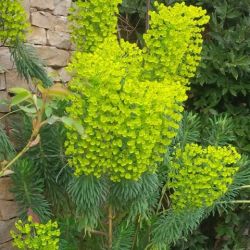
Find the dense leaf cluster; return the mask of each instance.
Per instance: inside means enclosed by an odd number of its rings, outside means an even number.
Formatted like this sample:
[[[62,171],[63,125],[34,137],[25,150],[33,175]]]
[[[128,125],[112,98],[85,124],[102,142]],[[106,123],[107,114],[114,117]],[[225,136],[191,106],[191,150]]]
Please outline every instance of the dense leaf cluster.
[[[231,0],[221,1],[217,0],[213,1],[201,0],[196,3],[206,8],[211,15],[211,19],[205,33],[205,39],[202,54],[202,60],[196,77],[192,82],[192,88],[193,96],[190,100],[191,107],[206,114],[213,114],[223,112],[227,112],[234,120],[234,131],[239,139],[235,142],[240,151],[250,153],[250,139],[248,131],[250,124],[250,87],[249,89],[250,73],[249,69],[250,63],[249,57],[250,55],[250,49],[249,45],[250,39],[250,18],[249,14],[250,10],[249,0],[243,0],[237,1]],[[189,2],[194,3],[194,1]]]

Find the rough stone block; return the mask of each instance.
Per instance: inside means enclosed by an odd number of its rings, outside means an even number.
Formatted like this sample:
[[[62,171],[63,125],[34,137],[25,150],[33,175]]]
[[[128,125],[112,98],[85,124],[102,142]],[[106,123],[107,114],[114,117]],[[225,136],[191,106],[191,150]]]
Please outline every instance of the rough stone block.
[[[64,50],[58,49],[54,47],[42,46],[36,46],[36,47],[38,54],[42,60],[44,60],[47,65],[47,66],[56,67],[63,67],[67,65],[70,58],[70,53]]]
[[[0,245],[0,250],[12,250],[17,249],[12,246],[12,241],[9,241]]]
[[[54,16],[48,12],[38,11],[36,12],[32,12],[31,15],[31,24],[38,27],[49,29],[53,30],[56,22],[55,16]]]
[[[31,32],[28,37],[28,42],[33,44],[46,45],[47,41],[46,34],[46,30],[43,28],[38,27],[34,26],[31,27]]]
[[[6,89],[6,85],[5,74],[3,73],[1,74],[0,72],[0,91],[5,90]]]
[[[14,64],[12,60],[11,59],[11,55],[8,48],[6,47],[0,47],[0,62],[1,68],[2,66],[4,70],[8,70],[14,68]]]
[[[30,0],[23,0],[22,2],[24,9],[25,9],[29,19],[30,13]]]
[[[57,31],[64,32],[68,33],[69,32],[68,27],[67,17],[63,16],[55,16],[55,23],[54,30]]]
[[[71,76],[69,74],[66,70],[67,69],[63,68],[59,70],[59,72],[60,80],[64,83],[66,83],[70,81],[71,80]]]
[[[8,99],[8,95],[7,92],[3,91],[0,91],[0,113],[6,113],[10,111],[8,105],[4,104],[1,103],[2,100],[4,100]]]
[[[54,5],[54,1],[52,0],[31,0],[30,3],[31,7],[36,8],[40,10],[54,10],[55,6]],[[59,0],[63,2],[65,1],[61,0]]]
[[[47,33],[48,44],[55,47],[64,49],[69,50],[71,46],[70,37],[70,35],[68,33],[56,31],[52,31],[48,30]]]
[[[17,205],[15,201],[10,201],[0,200],[0,220],[5,221],[9,220],[10,219],[14,218],[18,216],[18,209]]]
[[[68,10],[71,5],[72,0],[54,0],[55,2],[55,8],[53,12],[54,16],[55,15],[67,16],[68,14]]]
[[[10,192],[10,187],[11,189],[12,182],[10,177],[3,177],[5,178],[0,178],[0,200],[13,200],[14,198],[13,193]]]
[[[30,13],[31,13],[39,11],[35,8],[30,8]]]
[[[29,88],[27,83],[26,80],[21,78],[18,74],[16,70],[12,70],[10,71],[5,73],[6,75],[6,80],[7,90],[14,87],[19,87],[28,89]]]
[[[61,81],[61,79],[58,71],[50,67],[47,67],[46,69],[48,74],[53,80],[53,81],[57,82]]]
[[[16,221],[16,218],[6,221],[0,221],[0,244],[5,243],[11,240],[12,239],[10,235],[10,230],[11,230],[15,227],[14,225]]]

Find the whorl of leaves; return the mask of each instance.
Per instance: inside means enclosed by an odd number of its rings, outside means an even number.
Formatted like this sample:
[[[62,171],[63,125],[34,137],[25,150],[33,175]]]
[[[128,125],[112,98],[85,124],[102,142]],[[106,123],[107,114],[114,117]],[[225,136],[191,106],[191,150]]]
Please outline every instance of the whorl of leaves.
[[[39,59],[35,51],[35,49],[28,45],[24,44],[20,42],[16,42],[15,46],[11,49],[11,54],[13,59],[14,59],[17,69],[17,70],[21,77],[23,77],[28,81],[29,81],[34,78],[40,80],[45,85],[43,86],[48,86],[52,85],[52,81],[48,76],[45,70],[43,62]]]
[[[77,178],[73,178],[70,183],[68,189],[69,194],[76,207],[76,212],[78,216],[82,217],[81,224],[83,228],[89,229],[93,229],[97,224],[98,219],[100,216],[102,206],[107,196],[108,188],[106,180],[102,178],[98,179],[93,176],[86,176],[82,175],[82,176]]]
[[[20,208],[21,217],[25,218],[29,209],[30,209],[43,221],[47,221],[51,215],[49,203],[45,199],[44,194],[43,196],[44,190],[44,181],[42,178],[38,178],[37,169],[33,165],[31,161],[25,160],[21,160],[16,164],[14,169],[14,173],[11,177],[13,182],[13,187],[11,191],[14,193],[15,199]]]
[[[204,214],[204,209],[198,209],[196,210],[190,210],[175,212],[173,210],[169,210],[168,212],[157,219],[153,226],[153,237],[152,241],[153,245],[160,246],[164,246],[176,243],[178,239],[185,237],[195,229],[200,223],[203,218]]]

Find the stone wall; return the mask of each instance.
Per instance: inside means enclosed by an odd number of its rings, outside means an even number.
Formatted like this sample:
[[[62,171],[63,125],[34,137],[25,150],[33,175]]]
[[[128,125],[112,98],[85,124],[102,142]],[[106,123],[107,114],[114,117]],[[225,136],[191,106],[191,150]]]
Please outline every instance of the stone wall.
[[[9,176],[5,176],[1,178],[0,179],[0,250],[8,250],[13,249],[12,246],[11,237],[9,231],[13,228],[13,224],[15,223],[18,213],[18,209],[16,204],[14,200],[13,194],[10,192],[11,184],[11,179]]]
[[[47,71],[55,82],[59,82],[66,83],[71,79],[65,70],[65,66],[68,64],[73,48],[70,41],[70,37],[67,26],[67,21],[68,9],[71,4],[71,0],[24,0],[24,6],[27,12],[31,26],[28,36],[28,43],[33,45],[36,49],[40,58],[44,61],[47,67]],[[6,250],[13,249],[11,245],[11,238],[9,232],[13,225],[16,219],[18,211],[17,207],[13,199],[13,195],[9,191],[11,184],[11,180],[9,176],[0,178],[0,250]],[[0,72],[0,100],[8,98],[8,90],[14,86],[29,88],[27,82],[19,77],[14,64],[10,57],[10,53],[7,47],[0,46],[0,63],[4,68],[4,72]],[[0,103],[0,117],[9,111],[8,107]]]

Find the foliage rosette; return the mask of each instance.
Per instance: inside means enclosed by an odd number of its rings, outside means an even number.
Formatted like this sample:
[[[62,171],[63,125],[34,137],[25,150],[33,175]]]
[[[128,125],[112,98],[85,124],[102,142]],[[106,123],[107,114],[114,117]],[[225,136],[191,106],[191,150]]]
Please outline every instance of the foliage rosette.
[[[13,45],[17,40],[20,41],[24,41],[25,39],[27,28],[28,28],[27,15],[19,0],[3,0],[5,1],[0,1],[0,43],[8,45]]]
[[[29,217],[27,223],[22,222],[24,221],[18,220],[15,225],[17,230],[18,231],[11,231],[11,235],[13,238],[13,245],[19,249],[28,249],[51,250],[55,250],[59,249],[59,243],[60,229],[59,231],[57,222],[53,222],[49,221],[48,223],[44,224],[37,223],[33,222],[32,217]]]
[[[224,195],[227,191],[230,184],[232,184],[234,175],[239,169],[236,165],[240,159],[240,155],[233,146],[226,146],[222,147],[216,146],[209,146],[205,148],[196,144],[187,144],[184,149],[177,149],[171,164],[171,170],[169,174],[170,182],[169,187],[174,189],[174,192],[171,197],[175,209],[182,209],[190,207],[199,208],[212,206],[214,202]]]

